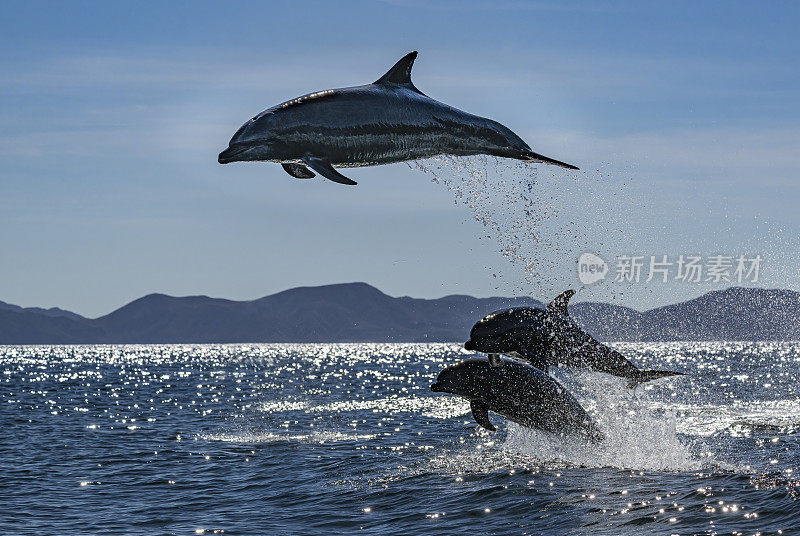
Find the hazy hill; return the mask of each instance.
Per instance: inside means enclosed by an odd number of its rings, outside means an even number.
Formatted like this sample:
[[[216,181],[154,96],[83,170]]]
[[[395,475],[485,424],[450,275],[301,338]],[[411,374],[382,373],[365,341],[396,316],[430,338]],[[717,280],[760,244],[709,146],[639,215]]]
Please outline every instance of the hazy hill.
[[[159,294],[147,295],[93,322],[104,331],[106,342],[316,342],[339,341],[449,341],[462,339],[476,318],[498,308],[517,303],[542,305],[532,300],[512,300],[501,298],[479,299],[467,296],[450,296],[435,300],[391,297],[364,282],[316,287],[300,287],[252,301],[238,302],[200,296],[177,298]]]
[[[51,317],[64,317],[74,319],[85,319],[81,315],[55,307],[47,309],[37,307],[27,308],[23,308],[19,306],[0,301],[0,311],[31,312]]]
[[[93,342],[98,341],[102,334],[101,330],[90,320],[80,317],[76,319],[66,316],[54,316],[34,310],[21,308],[13,309],[0,308],[0,344],[73,344]]]
[[[571,309],[574,318],[589,331],[604,340],[653,341],[688,340],[800,340],[800,293],[789,290],[732,287],[726,290],[710,292],[693,300],[640,312],[619,306],[595,303],[583,303],[574,305]]]
[[[251,301],[234,301],[203,296],[173,297],[161,294],[146,295],[98,319],[90,319],[59,309],[24,308],[0,302],[0,344],[265,342],[426,341],[465,341],[473,323],[482,316],[499,308],[522,305],[543,306],[531,298],[476,298],[464,295],[454,295],[436,299],[391,297],[364,282],[313,287],[299,287]],[[617,305],[601,303],[576,303],[570,307],[572,317],[601,340],[653,341],[660,340],[800,340],[800,293],[788,290],[731,288],[706,294],[696,299],[643,312]]]

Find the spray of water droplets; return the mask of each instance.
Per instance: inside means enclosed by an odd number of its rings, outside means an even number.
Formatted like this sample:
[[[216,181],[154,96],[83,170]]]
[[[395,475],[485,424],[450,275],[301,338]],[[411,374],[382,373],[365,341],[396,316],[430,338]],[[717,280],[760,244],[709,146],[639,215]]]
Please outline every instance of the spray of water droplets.
[[[422,161],[409,162],[410,167],[431,175],[434,183],[441,184],[454,194],[454,203],[466,206],[483,229],[482,239],[495,240],[501,254],[521,274],[520,283],[511,286],[519,294],[530,294],[532,289],[538,289],[544,296],[560,289],[549,286],[554,274],[562,273],[581,252],[603,247],[588,234],[586,221],[581,221],[587,211],[575,207],[575,198],[586,195],[582,174],[564,173],[554,168],[542,168],[518,161],[478,155],[471,157],[442,156]],[[594,230],[604,225],[594,218]],[[494,277],[503,278],[503,271],[494,271]]]

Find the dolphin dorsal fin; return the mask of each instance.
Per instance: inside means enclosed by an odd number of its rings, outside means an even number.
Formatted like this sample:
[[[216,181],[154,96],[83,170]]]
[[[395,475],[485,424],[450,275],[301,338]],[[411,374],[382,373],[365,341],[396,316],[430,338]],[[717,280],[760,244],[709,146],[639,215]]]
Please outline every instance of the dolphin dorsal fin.
[[[551,302],[547,306],[547,311],[551,313],[568,316],[568,303],[570,299],[577,291],[570,289],[565,291],[559,295]]]
[[[419,92],[419,91],[413,84],[411,80],[411,71],[415,60],[417,56],[417,50],[409,53],[402,58],[380,78],[373,83],[378,84],[393,84],[402,85]]]

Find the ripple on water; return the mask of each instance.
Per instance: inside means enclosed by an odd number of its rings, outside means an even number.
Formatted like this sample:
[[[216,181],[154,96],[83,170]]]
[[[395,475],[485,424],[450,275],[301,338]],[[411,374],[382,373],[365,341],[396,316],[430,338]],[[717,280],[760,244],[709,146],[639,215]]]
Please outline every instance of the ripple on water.
[[[139,530],[189,534],[198,529],[250,534],[285,534],[302,525],[310,533],[388,532],[425,535],[480,531],[491,534],[621,534],[800,533],[800,502],[796,500],[796,471],[800,464],[800,439],[796,433],[800,347],[792,343],[616,343],[642,368],[675,368],[690,374],[628,389],[618,379],[594,373],[552,371],[594,417],[609,438],[597,447],[567,442],[493,418],[501,429],[493,434],[476,426],[463,399],[431,393],[429,388],[441,368],[465,357],[457,344],[175,345],[1,347],[0,352],[0,421],[7,424],[0,446],[0,487],[15,492],[0,494],[0,526],[25,527],[17,533],[108,534]]]

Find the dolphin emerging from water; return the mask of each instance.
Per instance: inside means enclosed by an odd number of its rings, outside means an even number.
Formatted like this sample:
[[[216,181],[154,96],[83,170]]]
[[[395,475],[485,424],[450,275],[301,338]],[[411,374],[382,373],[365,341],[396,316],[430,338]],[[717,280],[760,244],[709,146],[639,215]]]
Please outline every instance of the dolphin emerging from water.
[[[501,367],[494,366],[485,358],[472,358],[440,371],[436,382],[431,387],[432,391],[458,395],[469,399],[473,416],[478,424],[489,430],[496,430],[488,416],[488,411],[493,411],[516,423],[555,434],[578,437],[592,441],[601,441],[604,435],[583,409],[575,398],[554,379],[537,368],[516,361],[505,361]]]
[[[302,179],[311,178],[318,174],[334,182],[354,186],[356,182],[344,176],[333,167],[360,167],[427,158],[443,154],[461,156],[484,154],[527,161],[552,164],[571,169],[579,168],[536,153],[518,136],[505,126],[495,121],[467,113],[432,99],[417,89],[411,81],[411,70],[417,54],[416,50],[406,55],[374,83],[360,86],[320,91],[295,98],[266,110],[245,123],[232,138],[228,148],[219,154],[218,162],[224,164],[239,161],[267,161],[281,163],[285,171],[294,177]]]
[[[596,340],[577,325],[568,314],[568,301],[575,294],[575,290],[567,290],[552,301],[545,310],[531,307],[519,307],[497,311],[488,315],[476,323],[471,330],[470,339],[464,345],[465,349],[488,353],[491,362],[499,365],[499,353],[522,359],[545,371],[548,366],[563,366],[575,368],[585,368],[627,378],[631,387],[641,383],[664,377],[683,374],[678,372],[659,370],[641,370],[621,354]]]

